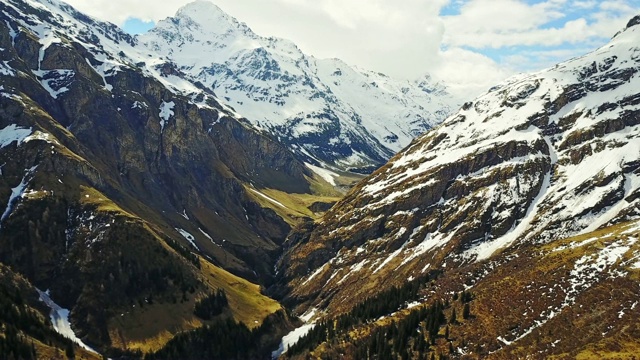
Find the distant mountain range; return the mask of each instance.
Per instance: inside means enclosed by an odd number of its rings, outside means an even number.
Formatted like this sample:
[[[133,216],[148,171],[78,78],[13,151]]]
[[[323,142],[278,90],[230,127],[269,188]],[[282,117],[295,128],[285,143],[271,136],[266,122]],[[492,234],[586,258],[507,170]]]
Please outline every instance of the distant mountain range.
[[[446,91],[446,86],[435,82],[427,76],[416,81],[399,81],[382,74],[351,67],[339,59],[317,59],[304,53],[293,43],[287,40],[256,35],[246,24],[239,22],[208,1],[197,1],[181,8],[174,17],[160,21],[154,29],[136,39],[138,45],[150,53],[149,61],[189,75],[203,84],[257,128],[267,131],[307,161],[320,165],[325,164],[343,169],[374,169],[403,148],[414,138],[439,123],[461,103]]]

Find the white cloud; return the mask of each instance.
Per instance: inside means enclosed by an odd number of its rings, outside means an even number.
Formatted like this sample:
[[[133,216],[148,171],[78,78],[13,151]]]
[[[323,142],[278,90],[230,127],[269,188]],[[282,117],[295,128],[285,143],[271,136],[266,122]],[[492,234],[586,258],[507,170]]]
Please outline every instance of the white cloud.
[[[524,71],[533,71],[550,67],[556,64],[578,56],[580,56],[592,50],[592,48],[584,47],[579,48],[544,50],[535,50],[523,52],[502,57],[500,63],[508,68],[521,70]]]
[[[629,5],[627,1],[621,0],[612,0],[610,1],[602,1],[599,7],[602,10],[606,11],[610,11],[622,13],[633,13],[638,11],[638,10]]]
[[[253,0],[219,0],[220,6],[233,14],[244,12],[243,19],[260,35],[273,35],[290,39],[296,43],[305,51],[319,57],[338,57],[351,64],[401,77],[412,78],[429,70],[440,47],[444,30],[444,26],[438,14],[448,0],[406,0],[402,2],[391,2],[384,0],[270,0],[269,10],[261,8],[251,14],[245,10]]]
[[[515,73],[515,69],[511,67],[500,65],[491,59],[479,53],[459,48],[454,48],[440,52],[438,58],[439,60],[432,70],[435,79],[445,81],[449,86],[452,93],[463,98],[473,98],[503,80],[507,77]]]
[[[558,10],[565,1],[552,0],[531,5],[519,0],[471,0],[462,6],[459,15],[445,17],[447,32],[454,43],[469,34],[484,34],[492,36],[498,34],[517,33],[538,28],[538,27],[563,16]]]
[[[384,72],[394,76],[412,78],[429,71],[439,50],[445,26],[437,14],[450,0],[405,0],[401,2],[391,2],[384,0],[235,0],[214,0],[222,9],[246,23],[257,33],[264,36],[275,36],[290,39],[306,52],[321,58],[339,57],[349,63],[373,70]],[[179,7],[189,2],[188,0],[139,0],[134,2],[123,0],[66,0],[80,10],[120,25],[129,17],[157,21],[174,14]]]
[[[598,2],[594,0],[580,1],[578,0],[573,2],[571,6],[575,7],[575,8],[587,10],[592,9],[598,4]]]
[[[595,38],[610,37],[620,29],[621,25],[633,15],[636,10],[623,0],[602,1],[598,7],[599,12],[585,13],[590,19],[583,17],[571,18],[567,15],[576,7],[582,10],[595,8],[597,2],[589,1],[574,1],[570,3],[566,0],[552,0],[531,4],[518,0],[471,0],[461,7],[460,15],[445,17],[445,43],[451,46],[465,46],[477,49],[490,48],[499,48],[511,46],[555,46],[563,44],[575,44],[588,41]],[[561,26],[557,25],[557,20],[561,20]]]

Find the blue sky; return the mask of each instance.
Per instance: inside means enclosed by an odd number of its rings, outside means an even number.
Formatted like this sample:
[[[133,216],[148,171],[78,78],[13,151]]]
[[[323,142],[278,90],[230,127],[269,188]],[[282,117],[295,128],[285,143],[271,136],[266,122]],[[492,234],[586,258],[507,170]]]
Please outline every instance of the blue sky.
[[[129,18],[122,24],[122,28],[127,32],[133,35],[144,33],[151,29],[155,26],[155,22],[151,20],[144,21],[138,18]]]
[[[605,44],[631,17],[640,13],[640,0],[327,0],[211,0],[224,11],[246,23],[259,35],[282,37],[293,41],[305,52],[321,58],[338,57],[351,64],[403,78],[412,79],[428,74],[451,85],[474,91],[487,88],[515,73],[535,71],[593,50]],[[114,22],[133,34],[142,33],[164,18],[174,15],[177,9],[192,0],[138,0],[134,2],[126,0],[66,0],[81,10],[101,19]]]
[[[461,44],[461,48],[483,54],[497,63],[511,68],[515,71],[531,71],[550,66],[572,57],[581,55],[607,43],[615,32],[619,30],[632,14],[640,12],[640,1],[636,0],[619,1],[595,0],[524,0],[519,2],[534,10],[529,18],[537,18],[537,21],[531,21],[519,27],[515,24],[511,27],[504,21],[502,28],[497,27],[491,31],[484,31],[484,37],[503,36],[505,32],[510,34],[504,37],[511,37],[512,41],[497,42],[493,43],[484,41]],[[467,23],[471,26],[484,21],[473,22],[474,16],[468,15],[474,11],[469,9],[471,1],[457,0],[442,8],[440,15],[445,18],[461,18],[472,19]],[[545,31],[550,32],[549,37],[540,36],[536,39],[531,39],[536,32],[540,33]],[[515,1],[504,1],[505,5]],[[484,5],[491,5],[487,0]],[[587,29],[593,29],[590,33]]]

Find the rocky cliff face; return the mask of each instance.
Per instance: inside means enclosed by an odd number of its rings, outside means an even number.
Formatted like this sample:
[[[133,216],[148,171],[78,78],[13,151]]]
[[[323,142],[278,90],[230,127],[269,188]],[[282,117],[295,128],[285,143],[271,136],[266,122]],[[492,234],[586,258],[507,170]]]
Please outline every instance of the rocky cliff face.
[[[320,60],[305,54],[294,44],[286,40],[258,36],[249,28],[207,1],[198,1],[181,8],[174,17],[161,21],[154,30],[137,38],[141,46],[173,63],[179,71],[189,74],[214,91],[255,126],[268,132],[308,161],[325,163],[343,169],[373,169],[407,145],[412,139],[438,123],[448,115],[456,101],[441,84],[436,83],[428,77],[412,82],[395,80],[381,74],[354,68],[337,59]]]
[[[356,187],[318,222],[295,231],[288,240],[289,249],[279,268],[288,286],[283,293],[302,310],[313,306],[333,314],[348,310],[354,299],[363,299],[393,285],[398,285],[434,270],[447,272],[469,264],[484,263],[501,253],[509,254],[523,247],[537,246],[636,219],[639,215],[640,118],[639,61],[640,28],[632,21],[609,44],[591,53],[538,73],[513,78],[466,104],[440,126],[417,139],[406,149]],[[625,255],[637,259],[637,253],[625,251]]]
[[[257,298],[244,309],[238,308],[234,316],[245,317],[240,311],[251,313],[251,324],[279,307],[247,282],[222,271],[220,267],[257,282],[269,283],[273,264],[290,226],[272,210],[260,206],[249,188],[309,193],[311,173],[287,148],[238,119],[234,112],[219,103],[213,93],[172,68],[142,61],[148,57],[134,48],[135,40],[114,26],[93,20],[58,1],[13,0],[0,3],[0,147],[2,215],[0,222],[0,261],[23,273],[38,287],[51,290],[52,297],[69,309],[81,338],[103,349],[112,346],[127,348],[127,342],[195,326],[191,311],[173,313],[169,322],[147,328],[143,336],[125,324],[143,320],[146,313],[137,313],[131,308],[151,303],[189,307],[199,296],[219,287],[241,286],[245,290],[231,289],[238,296],[247,291]]]

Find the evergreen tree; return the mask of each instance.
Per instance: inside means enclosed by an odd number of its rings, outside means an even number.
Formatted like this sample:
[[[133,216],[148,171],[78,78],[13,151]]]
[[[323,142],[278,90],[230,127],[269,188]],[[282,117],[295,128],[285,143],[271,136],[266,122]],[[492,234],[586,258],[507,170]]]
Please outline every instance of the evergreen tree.
[[[75,359],[75,355],[73,343],[71,342],[72,341],[68,342],[65,350],[65,354],[68,359]]]
[[[457,322],[457,318],[455,306],[452,310],[452,312],[449,321],[450,324],[456,324]]]
[[[223,310],[228,306],[228,301],[224,290],[219,289],[214,293],[204,298],[196,303],[194,311],[194,314],[204,320],[210,320],[216,316],[222,314]]]
[[[467,320],[470,316],[470,308],[468,303],[465,303],[463,310],[463,319]]]

